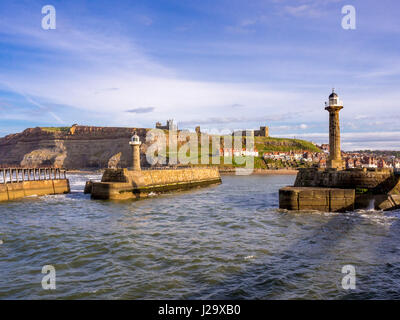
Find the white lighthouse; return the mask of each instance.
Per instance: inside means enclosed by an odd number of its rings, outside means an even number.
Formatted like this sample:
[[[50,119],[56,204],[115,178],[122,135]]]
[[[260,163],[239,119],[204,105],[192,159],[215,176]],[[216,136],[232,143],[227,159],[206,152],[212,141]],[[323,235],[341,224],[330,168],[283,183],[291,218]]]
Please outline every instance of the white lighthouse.
[[[131,139],[132,140],[128,143],[132,146],[133,152],[133,170],[135,171],[139,171],[141,170],[140,159],[140,146],[141,144],[139,136],[135,132]]]

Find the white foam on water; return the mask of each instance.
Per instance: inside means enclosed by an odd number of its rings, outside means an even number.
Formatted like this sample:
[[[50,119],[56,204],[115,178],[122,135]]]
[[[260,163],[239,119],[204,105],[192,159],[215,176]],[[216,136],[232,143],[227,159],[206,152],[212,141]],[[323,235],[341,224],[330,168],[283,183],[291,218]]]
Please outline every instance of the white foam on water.
[[[369,222],[384,226],[390,226],[396,221],[400,218],[400,216],[389,215],[385,212],[381,210],[369,209],[359,209],[352,212],[344,212],[346,213],[339,212],[333,212],[311,211],[307,211],[308,214],[312,214],[319,215],[326,217],[332,217],[341,216],[347,219],[353,219],[362,218],[368,220]],[[300,212],[297,214],[305,214]]]
[[[367,209],[365,210],[358,210],[354,213],[358,215],[358,216],[371,222],[374,223],[384,226],[390,226],[396,221],[400,218],[399,217],[391,215],[386,214],[384,211],[380,210],[371,209]]]
[[[369,204],[367,208],[367,211],[375,211],[375,199],[371,199],[369,202]]]
[[[376,215],[364,214],[365,215],[360,215],[364,218],[370,220],[370,221],[380,225],[387,226],[391,226],[394,222],[398,220],[398,218],[393,216]]]
[[[86,184],[86,182],[90,180],[96,182],[101,180],[102,175],[100,174],[69,174],[68,178],[70,182],[70,186],[71,192],[76,193],[82,193]]]

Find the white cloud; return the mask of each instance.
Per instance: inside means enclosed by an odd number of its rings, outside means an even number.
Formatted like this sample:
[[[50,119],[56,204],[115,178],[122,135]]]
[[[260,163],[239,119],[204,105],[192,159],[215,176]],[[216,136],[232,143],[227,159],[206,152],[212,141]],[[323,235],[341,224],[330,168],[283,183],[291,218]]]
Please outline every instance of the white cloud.
[[[10,41],[23,43],[27,48],[41,43],[43,52],[55,52],[58,61],[66,59],[65,63],[52,63],[51,56],[48,64],[35,65],[28,63],[20,70],[4,72],[0,77],[0,82],[16,91],[30,97],[47,108],[53,104],[74,106],[98,114],[109,114],[110,124],[131,125],[133,120],[152,123],[155,118],[161,119],[173,117],[179,121],[191,121],[196,118],[200,122],[210,117],[225,118],[228,111],[232,117],[242,117],[243,111],[238,108],[232,111],[231,105],[245,105],[247,117],[253,121],[279,107],[282,113],[289,112],[292,105],[297,104],[298,94],[291,92],[271,88],[264,84],[258,84],[199,81],[177,77],[175,70],[158,63],[151,58],[130,39],[120,35],[104,35],[88,30],[82,31],[69,28],[67,32],[50,35],[40,30],[34,31],[20,27],[11,31],[15,37]],[[156,109],[152,114],[127,115],[126,110],[141,108],[145,106],[151,106]],[[308,93],[301,94],[303,101],[309,100]]]
[[[327,126],[327,114],[323,107],[323,102],[328,96],[332,77],[354,80],[354,70],[341,69],[329,64],[321,75],[320,68],[312,68],[297,57],[313,57],[320,53],[320,48],[302,44],[294,47],[290,44],[250,44],[245,46],[239,43],[207,44],[220,59],[228,52],[236,58],[250,59],[251,54],[261,57],[272,55],[285,57],[284,63],[272,65],[268,72],[279,75],[284,67],[289,76],[306,74],[309,78],[318,75],[326,78],[323,83],[306,81],[300,83],[296,79],[279,84],[272,82],[246,80],[240,82],[196,80],[196,76],[181,76],[179,71],[156,60],[132,39],[122,34],[87,28],[77,29],[63,21],[64,27],[50,33],[18,23],[12,24],[9,19],[0,23],[0,32],[7,35],[8,41],[32,50],[33,57],[46,62],[35,65],[35,59],[25,62],[22,58],[17,69],[0,70],[0,81],[14,91],[22,94],[34,105],[39,107],[58,123],[63,120],[51,106],[56,104],[71,106],[96,115],[102,115],[109,125],[152,125],[154,121],[173,118],[184,125],[204,124],[216,128],[236,126],[249,128],[267,124],[284,136],[300,136],[311,139],[318,138],[326,141],[326,136],[314,136],[305,132],[314,128],[314,123],[320,128]],[[391,88],[376,90],[354,81],[349,87],[344,83],[341,92],[346,108],[340,113],[344,124],[352,128],[363,128],[367,123],[384,126],[389,120],[380,119],[385,115],[394,118],[400,99],[400,94]],[[373,135],[354,133],[343,133],[343,145],[348,147],[369,142],[382,145],[385,141],[376,141]],[[314,10],[310,2],[302,5],[286,8],[294,15],[310,14]],[[360,78],[388,76],[391,64],[389,60],[383,62],[378,74],[359,73]],[[242,20],[238,26],[239,30],[250,30],[253,25],[264,21],[260,18]],[[363,62],[374,60],[364,51],[357,53],[346,48],[346,56],[355,56]],[[195,54],[208,54],[208,48],[200,44],[194,50]],[[386,137],[396,149],[398,142],[391,135]],[[293,61],[285,56],[294,52],[296,56]],[[82,117],[81,112],[76,112],[77,122]],[[154,108],[152,112],[144,112],[147,108]],[[150,20],[143,19],[144,23],[151,24]],[[321,91],[326,87],[326,97]],[[86,123],[90,124],[90,118],[85,118]],[[125,112],[133,109],[140,112]],[[354,141],[355,137],[359,137],[360,141]]]

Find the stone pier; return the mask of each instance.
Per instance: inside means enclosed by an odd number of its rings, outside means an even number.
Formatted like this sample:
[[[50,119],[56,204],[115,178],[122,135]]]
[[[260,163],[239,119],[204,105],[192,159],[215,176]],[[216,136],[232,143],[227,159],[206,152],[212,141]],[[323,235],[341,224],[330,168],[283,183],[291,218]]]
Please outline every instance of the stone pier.
[[[340,138],[339,111],[344,107],[337,94],[333,91],[325,108],[329,113],[329,143],[330,151],[326,169],[321,168],[299,169],[294,186],[289,186],[279,190],[279,204],[280,208],[290,210],[314,210],[334,212],[350,211],[356,209],[362,209],[373,208],[379,210],[391,210],[400,208],[400,175],[398,175],[391,169],[369,169],[365,168],[345,169],[344,162],[341,157]]]
[[[355,200],[355,189],[349,189],[327,188],[303,187],[286,187],[279,190],[279,206],[281,209],[294,210],[313,210],[329,212],[341,212],[354,210]]]
[[[392,169],[349,169],[345,170],[323,169],[311,168],[313,169],[299,169],[294,186],[282,188],[279,192],[280,208],[292,210],[345,211],[359,209],[373,208],[377,210],[392,210],[400,208],[400,175],[395,174]]]
[[[138,199],[145,198],[152,194],[164,193],[176,190],[181,190],[221,183],[221,180],[218,168],[194,168],[172,169],[158,169],[135,171],[137,170],[119,169],[107,169],[104,173],[101,182],[88,182],[86,193],[91,193],[91,199],[115,200]]]
[[[133,167],[132,171],[126,168],[120,169],[106,169],[100,182],[87,181],[84,193],[90,193],[92,199],[115,200],[138,199],[147,197],[152,194],[162,193],[171,191],[211,185],[212,184],[221,184],[221,179],[218,168],[214,167],[192,168],[159,168],[142,170],[140,166],[140,138],[135,134],[129,143],[132,147]]]
[[[66,177],[66,172],[63,170],[55,168],[5,168],[0,170],[0,201],[6,201],[19,199],[30,196],[38,196],[69,193],[70,191],[69,181]]]

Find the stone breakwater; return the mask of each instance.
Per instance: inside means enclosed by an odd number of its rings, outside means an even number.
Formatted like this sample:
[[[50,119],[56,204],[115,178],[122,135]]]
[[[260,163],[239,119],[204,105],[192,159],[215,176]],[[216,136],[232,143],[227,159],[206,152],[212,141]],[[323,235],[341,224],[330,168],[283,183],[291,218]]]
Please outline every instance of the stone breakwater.
[[[54,169],[1,169],[0,172],[1,179],[0,184],[0,202],[20,199],[25,197],[34,196],[39,196],[70,193],[70,189],[69,180],[61,172]]]
[[[144,170],[136,171],[125,169],[107,169],[104,173],[101,182],[88,182],[85,188],[85,193],[91,193],[92,199],[116,200],[137,199],[148,197],[152,193],[162,193],[177,190],[187,189],[195,187],[207,186],[213,184],[220,184],[221,180],[219,172],[217,168],[183,168],[185,169]]]
[[[345,170],[323,169],[300,169],[295,182],[294,186],[280,189],[279,194],[279,205],[281,209],[296,210],[313,210],[337,212],[369,208],[379,210],[391,210],[400,208],[400,175],[395,174],[392,169],[349,169]]]
[[[328,212],[353,211],[355,203],[355,189],[318,188],[312,187],[286,187],[279,190],[279,201],[281,209],[296,210],[314,210]]]
[[[367,189],[369,193],[378,194],[390,193],[393,194],[400,194],[400,176],[394,174],[393,170],[389,169],[375,169],[365,170],[361,169],[333,170],[319,169],[314,168],[310,169],[300,169],[297,175],[294,187],[319,187],[332,188],[355,189]]]

